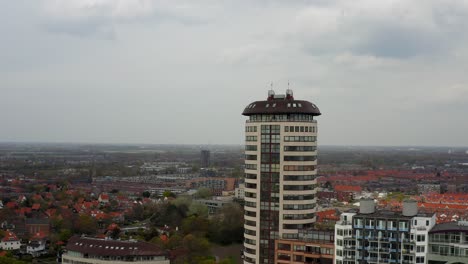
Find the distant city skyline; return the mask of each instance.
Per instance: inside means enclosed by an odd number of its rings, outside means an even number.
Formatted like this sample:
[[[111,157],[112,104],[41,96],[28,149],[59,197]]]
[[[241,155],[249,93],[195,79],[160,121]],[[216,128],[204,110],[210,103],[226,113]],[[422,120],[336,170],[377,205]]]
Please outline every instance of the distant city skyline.
[[[67,1],[39,0],[35,1],[8,1],[2,4],[0,14],[0,142],[50,142],[160,144],[244,144],[244,119],[240,114],[248,103],[266,96],[272,82],[276,93],[284,93],[289,84],[297,97],[318,104],[321,111],[318,145],[409,146],[468,146],[468,44],[468,3],[461,1],[440,2],[436,1],[296,1],[194,1],[71,0]]]

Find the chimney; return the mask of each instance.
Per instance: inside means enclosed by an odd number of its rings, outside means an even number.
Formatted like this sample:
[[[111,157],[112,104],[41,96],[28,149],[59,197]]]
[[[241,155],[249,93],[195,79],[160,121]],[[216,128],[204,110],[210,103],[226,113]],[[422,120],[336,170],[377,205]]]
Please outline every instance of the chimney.
[[[369,198],[365,198],[360,200],[360,213],[365,214],[371,214],[375,212],[375,203],[373,199]]]
[[[403,208],[402,215],[405,216],[416,216],[418,212],[417,202],[414,200],[404,200],[403,203]]]

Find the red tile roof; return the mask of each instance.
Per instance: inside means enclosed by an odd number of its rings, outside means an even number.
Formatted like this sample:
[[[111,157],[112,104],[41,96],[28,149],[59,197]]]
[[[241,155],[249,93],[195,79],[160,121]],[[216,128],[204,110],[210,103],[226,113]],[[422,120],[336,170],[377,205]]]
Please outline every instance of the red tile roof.
[[[1,240],[2,242],[19,241],[18,237],[12,232],[8,230],[9,231],[6,231],[4,236],[2,240]]]

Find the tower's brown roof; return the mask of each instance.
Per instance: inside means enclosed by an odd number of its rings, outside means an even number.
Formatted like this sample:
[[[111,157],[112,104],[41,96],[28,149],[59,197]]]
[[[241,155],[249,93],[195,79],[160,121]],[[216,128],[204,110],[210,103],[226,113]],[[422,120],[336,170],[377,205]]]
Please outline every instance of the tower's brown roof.
[[[262,101],[256,101],[249,104],[244,110],[242,114],[248,116],[258,114],[307,114],[315,116],[321,115],[320,111],[316,105],[308,101],[300,100],[296,100],[292,97],[284,97],[278,98],[270,97],[266,100]]]

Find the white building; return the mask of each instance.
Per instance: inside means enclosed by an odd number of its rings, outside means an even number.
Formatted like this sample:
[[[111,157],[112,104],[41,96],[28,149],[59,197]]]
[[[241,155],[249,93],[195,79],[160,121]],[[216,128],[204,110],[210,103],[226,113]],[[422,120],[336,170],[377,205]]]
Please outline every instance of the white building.
[[[436,224],[435,214],[430,215],[418,213],[417,204],[415,201],[403,201],[403,212],[381,211],[376,211],[374,201],[370,199],[365,199],[360,202],[360,211],[343,213],[335,226],[335,264],[342,264],[373,263],[394,263],[423,264],[428,263],[427,259],[429,236],[428,238],[429,231]]]
[[[321,114],[319,110],[314,104],[307,101],[295,100],[292,91],[288,89],[285,95],[275,95],[274,91],[269,92],[267,100],[253,102],[246,107],[242,114],[250,118],[246,121],[245,133],[246,137],[245,148],[245,187],[244,192],[245,208],[244,263],[274,263],[275,255],[275,239],[298,239],[298,230],[309,227],[315,222],[316,200],[317,131],[317,121],[313,118]]]
[[[240,199],[244,199],[245,195],[245,184],[240,182],[239,187],[235,188],[235,198]]]
[[[26,249],[27,254],[31,254],[32,256],[36,257],[42,254],[47,253],[46,250],[46,241],[44,240],[35,240],[29,242]]]
[[[7,250],[15,250],[20,249],[21,245],[21,243],[17,236],[12,232],[8,230],[5,233],[5,235],[1,241],[0,242],[0,249]]]

